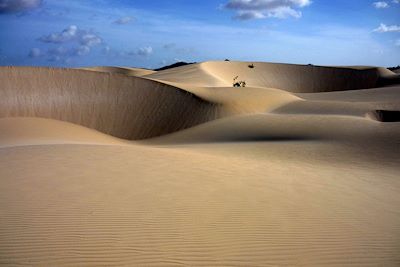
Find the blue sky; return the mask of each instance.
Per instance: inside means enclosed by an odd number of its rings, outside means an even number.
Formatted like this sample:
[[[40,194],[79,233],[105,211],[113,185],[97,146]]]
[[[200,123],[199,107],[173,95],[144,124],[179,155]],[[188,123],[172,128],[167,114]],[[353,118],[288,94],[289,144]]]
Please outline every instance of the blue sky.
[[[91,1],[65,0],[0,0],[0,65],[61,66],[66,67],[104,65],[111,66],[132,66],[154,68],[180,61],[192,61],[222,60],[226,58],[233,60],[258,61],[329,65],[367,65],[390,66],[400,65],[400,0],[379,1],[359,0],[346,1],[306,0],[120,0],[97,0]]]

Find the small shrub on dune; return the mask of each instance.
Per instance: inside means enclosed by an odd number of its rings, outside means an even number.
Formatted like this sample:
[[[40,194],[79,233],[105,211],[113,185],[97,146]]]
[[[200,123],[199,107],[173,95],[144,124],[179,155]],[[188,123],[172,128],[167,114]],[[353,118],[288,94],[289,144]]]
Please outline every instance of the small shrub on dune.
[[[238,81],[236,80],[240,77],[238,76],[237,76],[233,78],[233,87],[246,87],[246,82],[244,81]]]

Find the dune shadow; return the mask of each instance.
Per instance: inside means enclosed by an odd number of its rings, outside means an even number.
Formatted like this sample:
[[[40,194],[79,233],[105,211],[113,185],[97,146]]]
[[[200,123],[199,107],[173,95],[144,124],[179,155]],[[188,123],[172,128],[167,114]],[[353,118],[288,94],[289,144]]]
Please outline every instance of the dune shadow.
[[[368,113],[367,116],[370,117],[370,118],[380,122],[400,122],[400,111],[394,110],[376,110]]]
[[[206,143],[213,144],[220,143],[218,144],[239,143],[268,143],[291,142],[296,142],[315,141],[319,139],[317,137],[301,136],[216,136],[212,137],[212,136],[208,137],[200,136],[192,136],[188,139],[189,138],[180,138],[177,135],[173,140],[167,139],[163,140],[163,136],[158,138],[157,143],[172,143],[184,145],[193,144],[199,144]]]

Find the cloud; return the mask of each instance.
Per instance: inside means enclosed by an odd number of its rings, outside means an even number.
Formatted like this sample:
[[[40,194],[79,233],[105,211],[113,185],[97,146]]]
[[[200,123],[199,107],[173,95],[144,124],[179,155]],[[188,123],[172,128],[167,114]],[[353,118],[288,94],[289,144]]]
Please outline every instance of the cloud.
[[[176,46],[176,44],[174,43],[169,43],[164,45],[163,44],[163,48],[168,50],[171,49],[175,48]]]
[[[389,4],[388,3],[383,1],[378,1],[380,2],[374,2],[373,4],[375,8],[380,9],[389,8]]]
[[[373,30],[375,32],[383,33],[390,32],[400,32],[400,26],[396,25],[386,25],[382,23],[381,23],[379,27]]]
[[[90,47],[86,45],[83,45],[78,47],[73,50],[75,55],[79,56],[83,56],[89,54],[91,49],[90,48]]]
[[[392,3],[396,4],[400,4],[400,0],[393,0]]]
[[[102,38],[94,33],[84,30],[79,29],[76,25],[71,25],[62,31],[58,33],[52,33],[48,35],[40,37],[39,41],[46,43],[58,44],[67,43],[72,43],[74,47],[67,49],[63,47],[54,48],[49,50],[47,54],[50,55],[50,60],[57,61],[67,56],[82,56],[86,55],[90,53],[92,47],[102,44]]]
[[[299,18],[302,16],[302,12],[297,9],[305,7],[311,4],[311,0],[231,0],[223,6],[224,8],[234,10],[237,12],[235,18],[241,20],[259,19],[270,18],[281,18],[281,19],[290,17]]]
[[[177,54],[192,54],[196,52],[194,48],[190,48],[178,47],[177,44],[173,43],[168,43],[164,45],[163,44],[163,49],[173,52]]]
[[[78,57],[88,55],[91,51],[93,47],[103,44],[102,38],[95,33],[91,31],[81,29],[74,25],[70,25],[60,32],[52,33],[38,38],[38,40],[44,43],[51,45],[56,44],[60,46],[54,47],[50,47],[46,52],[42,52],[40,49],[36,48],[31,49],[28,57],[35,58],[41,57],[45,58],[50,61],[60,61],[62,60],[66,62],[70,60],[71,57]]]
[[[46,53],[42,53],[39,55],[44,57],[49,61],[65,61],[65,62],[69,61],[71,57],[77,57],[86,55],[90,53],[91,49],[89,46],[82,45],[76,47],[68,48],[61,46],[54,48],[52,48],[48,49]]]
[[[114,24],[123,25],[127,24],[133,21],[134,19],[135,18],[128,16],[124,16],[126,17],[122,17],[118,19],[113,22]]]
[[[38,40],[45,43],[49,43],[58,44],[70,42],[77,42],[85,46],[93,46],[101,44],[103,39],[94,33],[84,30],[79,29],[76,25],[71,25],[62,31],[58,33],[52,33],[48,35],[40,37]]]
[[[18,13],[21,12],[32,10],[41,6],[43,2],[43,0],[0,0],[0,14]]]
[[[43,56],[47,58],[48,61],[59,61],[68,59],[68,57],[72,54],[71,49],[66,48],[62,46],[58,46],[60,47],[52,48],[48,49],[47,51]]]
[[[38,48],[32,48],[28,55],[29,57],[33,58],[37,58],[43,55],[40,49]]]
[[[80,43],[85,46],[89,46],[90,47],[98,45],[102,43],[102,39],[98,36],[96,34],[90,33],[84,33],[80,38]]]
[[[235,16],[236,19],[243,20],[258,19],[262,19],[267,17],[261,12],[255,11],[239,11],[237,16]]]
[[[71,25],[65,29],[60,33],[52,33],[46,36],[43,36],[39,38],[39,42],[40,41],[47,43],[62,43],[74,40],[77,37],[78,27],[74,25]]]
[[[140,48],[136,51],[133,53],[129,53],[132,54],[142,56],[146,56],[146,57],[151,55],[153,52],[153,48],[150,46],[146,47],[144,47]]]

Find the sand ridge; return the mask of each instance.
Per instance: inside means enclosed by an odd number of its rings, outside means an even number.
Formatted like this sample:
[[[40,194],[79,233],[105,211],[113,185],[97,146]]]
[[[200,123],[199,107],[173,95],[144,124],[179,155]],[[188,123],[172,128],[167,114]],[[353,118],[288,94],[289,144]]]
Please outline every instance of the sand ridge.
[[[92,67],[80,68],[78,69],[93,71],[109,73],[118,73],[123,74],[129,76],[135,76],[140,77],[145,75],[149,75],[155,73],[155,71],[147,69],[136,68],[124,67],[118,67],[104,66],[101,66],[97,67]]]

